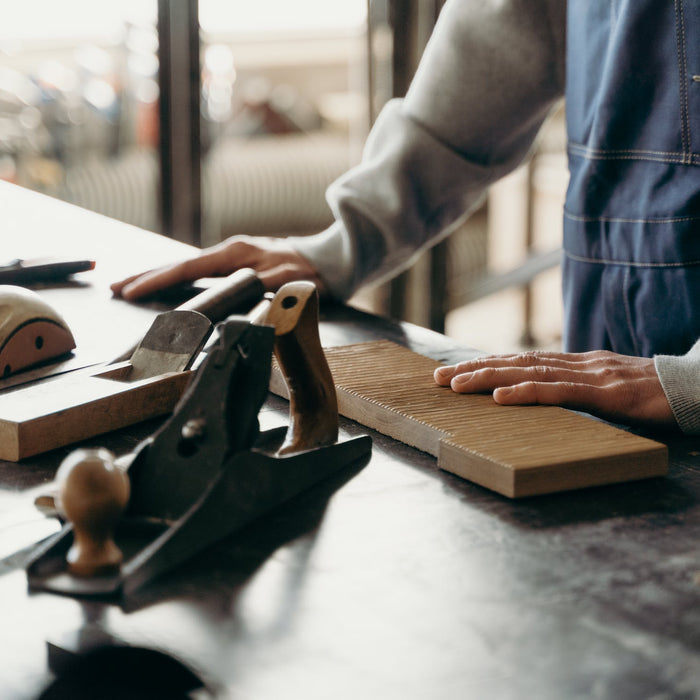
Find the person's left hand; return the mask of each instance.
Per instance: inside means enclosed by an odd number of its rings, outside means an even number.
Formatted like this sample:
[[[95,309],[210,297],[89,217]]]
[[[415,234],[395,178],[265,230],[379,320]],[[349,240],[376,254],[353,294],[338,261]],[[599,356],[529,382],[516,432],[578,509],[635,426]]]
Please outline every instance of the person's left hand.
[[[129,301],[133,301],[153,293],[184,282],[191,282],[204,277],[212,277],[228,275],[239,269],[249,267],[255,271],[267,290],[274,291],[288,281],[306,280],[313,281],[321,294],[325,291],[323,283],[315,268],[283,238],[235,235],[218,244],[202,250],[182,261],[152,270],[146,270],[111,284],[111,289],[114,294]]]
[[[606,351],[593,351],[584,353],[531,352],[511,355],[482,357],[450,366],[442,366],[435,371],[434,378],[439,385],[449,386],[457,393],[476,393],[493,392],[493,398],[499,404],[550,404],[580,410],[620,423],[665,426],[675,425],[675,419],[660,382],[652,359],[626,356]]]

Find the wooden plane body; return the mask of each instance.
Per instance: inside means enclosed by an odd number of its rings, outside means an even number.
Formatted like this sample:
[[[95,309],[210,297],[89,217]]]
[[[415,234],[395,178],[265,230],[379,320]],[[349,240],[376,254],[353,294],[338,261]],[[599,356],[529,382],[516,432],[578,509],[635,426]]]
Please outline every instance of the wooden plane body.
[[[63,317],[35,292],[13,285],[0,285],[0,376],[5,377],[33,366],[67,354],[76,347],[75,339]]]

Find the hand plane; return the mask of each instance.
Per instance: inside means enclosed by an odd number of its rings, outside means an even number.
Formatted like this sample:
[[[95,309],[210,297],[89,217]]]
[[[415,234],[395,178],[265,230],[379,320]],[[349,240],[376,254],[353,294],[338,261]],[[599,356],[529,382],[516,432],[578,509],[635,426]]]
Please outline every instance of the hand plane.
[[[52,308],[37,292],[16,286],[0,285],[0,393],[24,385],[52,379],[61,375],[77,374],[87,370],[98,372],[105,367],[130,360],[138,344],[131,341],[116,357],[110,358],[94,352],[84,355],[81,347],[76,348],[76,342],[66,322],[56,309]],[[263,298],[265,290],[262,282],[251,268],[243,268],[215,282],[208,288],[196,294],[176,307],[177,311],[197,311],[214,323],[220,322],[230,315],[245,313]]]
[[[217,338],[169,420],[123,460],[131,489],[128,502],[110,524],[88,522],[78,516],[37,548],[26,567],[30,588],[78,596],[124,596],[340,469],[367,458],[372,448],[369,436],[338,440],[338,416],[334,385],[318,337],[318,297],[312,283],[295,282],[281,288],[258,323],[246,318],[231,318],[217,326]],[[290,419],[287,428],[260,431],[258,415],[268,393],[273,351],[290,386]],[[104,496],[87,493],[77,496],[64,493],[59,482],[56,505]],[[111,553],[107,565],[97,551],[97,542]],[[92,454],[84,460],[71,459],[72,465],[97,461]],[[121,562],[115,562],[112,544],[121,552]],[[105,463],[102,473],[114,472],[114,465]],[[85,483],[99,480],[82,478]]]
[[[139,344],[110,363],[97,366],[86,372],[69,371],[59,376],[0,392],[0,459],[16,461],[171,412],[190,380],[189,368],[198,357],[213,328],[212,323],[251,306],[263,296],[264,287],[252,270],[243,269],[173,310],[159,314]],[[24,330],[31,331],[38,323],[32,323]],[[0,304],[0,331],[2,319],[2,308]],[[0,361],[5,356],[0,346]]]
[[[0,376],[4,378],[28,368],[66,355],[75,348],[75,339],[64,318],[36,292],[13,285],[0,285]]]

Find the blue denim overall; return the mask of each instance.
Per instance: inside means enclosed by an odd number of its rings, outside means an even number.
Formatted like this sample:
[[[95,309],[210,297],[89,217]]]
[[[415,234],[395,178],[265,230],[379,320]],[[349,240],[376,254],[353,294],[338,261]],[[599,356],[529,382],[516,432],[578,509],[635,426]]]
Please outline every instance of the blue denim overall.
[[[563,344],[567,350],[609,349],[619,353],[644,356],[685,353],[700,336],[700,0],[568,0],[567,111],[571,176],[564,215],[564,300],[566,312]]]

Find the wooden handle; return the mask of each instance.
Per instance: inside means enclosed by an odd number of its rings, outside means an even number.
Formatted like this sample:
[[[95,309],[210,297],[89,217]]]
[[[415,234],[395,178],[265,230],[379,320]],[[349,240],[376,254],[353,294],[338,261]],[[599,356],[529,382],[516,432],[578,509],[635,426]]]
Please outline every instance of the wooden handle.
[[[316,447],[336,443],[338,434],[338,415],[337,400],[333,378],[320,342],[318,327],[318,292],[312,282],[299,281],[286,284],[276,293],[265,318],[265,323],[275,328],[275,355],[282,370],[289,390],[290,402],[290,423],[284,443],[278,452],[284,454],[306,450]]]
[[[64,459],[56,474],[57,494],[56,504],[60,513],[73,525],[73,543],[67,554],[67,568],[73,575],[84,577],[113,573],[119,569],[123,556],[113,539],[114,530],[126,507],[130,493],[130,483],[127,473],[116,467],[114,454],[105,449],[77,449]]]
[[[234,314],[247,312],[252,306],[261,300],[265,291],[264,285],[253,269],[243,268],[226,277],[224,281],[198,294],[191,299],[177,307],[178,310],[192,310],[200,312],[215,324]]]

